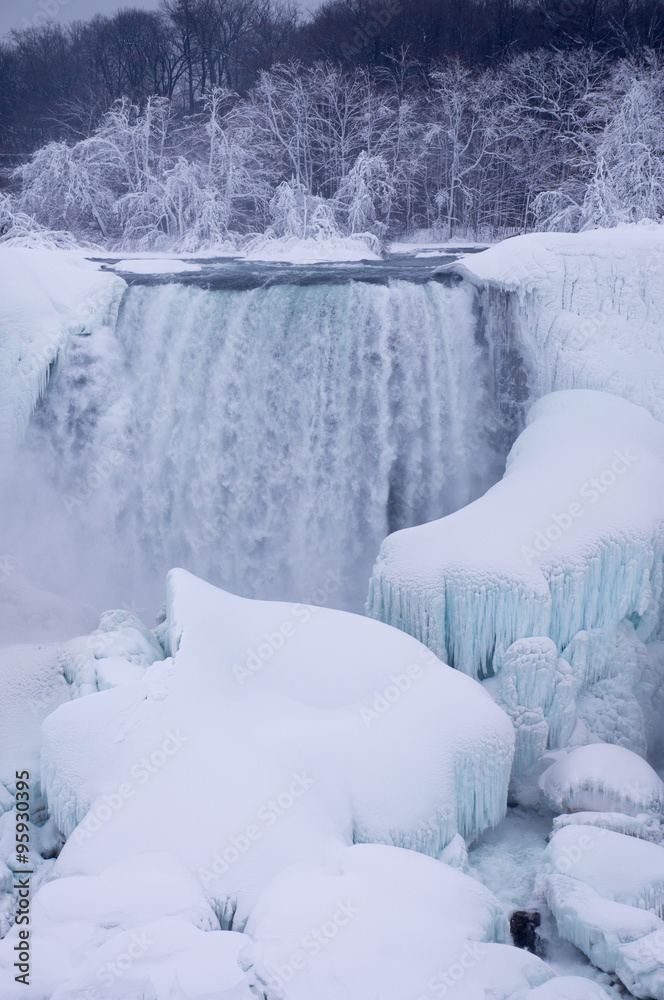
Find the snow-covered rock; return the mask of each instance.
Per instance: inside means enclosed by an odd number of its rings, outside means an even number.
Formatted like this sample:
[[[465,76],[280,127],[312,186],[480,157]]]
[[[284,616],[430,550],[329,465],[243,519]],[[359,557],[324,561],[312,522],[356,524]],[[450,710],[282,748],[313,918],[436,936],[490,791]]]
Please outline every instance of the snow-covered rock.
[[[463,1000],[484,1000],[489,989],[491,997],[516,1000],[552,976],[552,970],[538,958],[504,943],[508,938],[507,920],[496,898],[477,881],[447,865],[409,851],[378,845],[357,845],[343,850],[323,865],[295,865],[285,871],[272,882],[256,905],[245,931],[256,943],[256,974],[270,997],[282,996],[287,1000],[337,1000],[342,996],[348,1000],[422,998],[448,997]]]
[[[396,532],[384,541],[372,575],[367,612],[422,640],[442,659],[470,675],[485,678],[506,664],[507,673],[502,698],[516,723],[525,727],[516,744],[524,765],[543,747],[545,734],[543,720],[550,727],[549,746],[566,745],[580,713],[573,699],[583,699],[601,681],[607,686],[586,710],[577,744],[611,736],[604,716],[627,714],[631,720],[625,734],[618,726],[617,741],[644,750],[643,717],[632,693],[623,691],[618,642],[643,644],[658,625],[661,604],[664,525],[659,499],[664,493],[664,428],[644,409],[610,394],[591,391],[562,391],[544,397],[531,408],[527,426],[510,451],[503,479],[479,500],[441,520]],[[513,643],[529,637],[532,642],[510,649]],[[568,661],[569,671],[554,654]]]
[[[241,927],[262,887],[288,863],[318,859],[326,843],[380,842],[437,855],[457,832],[470,841],[504,814],[514,735],[509,720],[477,682],[440,663],[428,650],[403,633],[356,615],[324,609],[240,599],[178,570],[169,574],[166,618],[156,631],[169,656],[146,667],[142,678],[63,705],[43,725],[43,779],[51,814],[68,839],[56,863],[56,874],[98,873],[110,864],[153,849],[169,851],[197,873],[225,926]]]
[[[586,978],[575,976],[561,976],[550,980],[531,991],[527,996],[527,1000],[609,1000],[608,994],[597,984],[590,981]]]
[[[597,966],[607,972],[615,972],[636,997],[664,999],[664,848],[643,840],[602,829],[583,825],[568,825],[555,832],[545,853],[547,865],[546,897],[561,936],[575,945]]]
[[[592,744],[576,748],[553,764],[540,776],[539,783],[544,804],[555,813],[584,811],[615,812],[636,816],[640,813],[662,813],[664,809],[664,783],[646,761],[625,748],[607,744]]]
[[[141,1000],[148,995],[155,1000],[208,1000],[213,996],[222,1000],[250,1000],[255,995],[250,991],[251,941],[241,934],[221,930],[197,880],[176,859],[166,854],[149,853],[109,867],[99,877],[83,876],[56,879],[41,887],[32,900],[30,935],[30,987],[14,980],[20,927],[15,926],[0,944],[0,991],[4,1000],[66,1000],[89,997],[98,1000]]]
[[[578,825],[592,826],[631,836],[661,844],[664,840],[664,829],[661,821],[650,814],[627,815],[623,813],[609,812],[580,811],[554,817],[553,824],[553,833],[565,826]]]
[[[51,368],[66,345],[71,334],[89,332],[91,328],[114,324],[118,306],[126,285],[119,277],[100,271],[97,265],[85,260],[81,252],[0,247],[0,272],[2,276],[2,294],[0,298],[0,445],[10,445],[22,438],[35,405],[48,379]]]

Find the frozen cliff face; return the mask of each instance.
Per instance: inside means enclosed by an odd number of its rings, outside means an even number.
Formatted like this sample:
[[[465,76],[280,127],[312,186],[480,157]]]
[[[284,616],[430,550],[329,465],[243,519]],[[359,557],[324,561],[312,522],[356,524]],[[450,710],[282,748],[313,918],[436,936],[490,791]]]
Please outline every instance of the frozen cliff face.
[[[558,746],[598,739],[611,739],[639,752],[645,752],[644,718],[633,693],[647,662],[643,644],[658,627],[662,592],[663,520],[659,500],[664,491],[664,428],[644,409],[608,393],[576,390],[553,393],[538,401],[529,412],[528,425],[512,447],[503,479],[482,498],[444,519],[393,534],[383,542],[370,585],[368,613],[410,633],[459,670],[481,679],[506,670],[493,692],[505,706],[519,729],[517,754],[524,768],[545,745]]]
[[[480,254],[468,255],[451,268],[478,286],[488,322],[506,324],[530,374],[530,391],[532,399],[555,390],[578,388],[602,389],[647,407],[659,419],[664,419],[664,398],[661,389],[664,379],[664,226],[640,225],[572,234],[544,233],[521,236],[505,241]]]
[[[477,682],[442,664],[424,647],[405,634],[359,616],[312,607],[245,600],[223,592],[180,570],[169,575],[166,618],[156,631],[170,657],[152,662],[140,678],[60,706],[43,724],[42,774],[51,814],[68,839],[56,863],[56,874],[98,873],[109,864],[154,849],[169,851],[196,873],[225,926],[241,927],[260,889],[276,873],[291,862],[317,859],[326,843],[381,842],[436,855],[457,832],[470,841],[504,815],[514,736],[509,720]]]
[[[120,300],[126,285],[118,276],[100,272],[97,266],[84,260],[82,253],[1,247],[0,252],[0,269],[2,273],[2,295],[0,306],[0,447],[9,446],[22,438],[35,405],[49,376],[50,368],[64,349],[72,333],[84,334],[92,328],[114,325]]]

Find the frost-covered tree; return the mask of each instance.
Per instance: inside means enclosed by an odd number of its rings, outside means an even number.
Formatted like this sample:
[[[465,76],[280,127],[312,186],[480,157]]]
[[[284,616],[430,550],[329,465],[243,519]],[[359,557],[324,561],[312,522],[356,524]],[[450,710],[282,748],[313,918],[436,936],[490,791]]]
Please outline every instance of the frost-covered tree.
[[[391,181],[387,164],[382,156],[369,156],[366,151],[362,151],[351,169],[342,180],[337,193],[337,203],[347,231],[351,234],[371,232],[381,237],[386,232],[394,193],[394,187]]]
[[[639,73],[630,84],[617,113],[608,124],[598,145],[595,170],[587,190],[583,207],[583,224],[588,225],[611,226],[624,222],[637,222],[644,219],[660,221],[664,218],[664,70],[654,69],[647,73]]]

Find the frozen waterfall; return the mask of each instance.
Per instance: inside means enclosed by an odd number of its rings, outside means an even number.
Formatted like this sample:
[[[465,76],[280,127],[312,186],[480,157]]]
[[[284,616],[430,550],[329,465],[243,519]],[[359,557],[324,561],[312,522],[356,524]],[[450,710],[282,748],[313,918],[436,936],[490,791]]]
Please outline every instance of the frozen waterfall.
[[[118,581],[117,593],[143,601],[161,590],[164,572],[178,564],[220,586],[249,597],[288,599],[361,610],[374,557],[385,534],[453,512],[484,492],[498,478],[519,418],[505,386],[513,377],[514,357],[483,332],[474,287],[457,279],[416,281],[399,278],[380,282],[352,280],[236,288],[200,287],[177,281],[132,283],[125,293],[115,328],[101,326],[89,335],[73,335],[31,423],[22,457],[33,469],[21,477],[29,492],[44,495],[43,476],[49,478],[49,499],[41,519],[48,533],[38,547],[66,546],[69,568],[73,552],[96,566],[95,580]]]

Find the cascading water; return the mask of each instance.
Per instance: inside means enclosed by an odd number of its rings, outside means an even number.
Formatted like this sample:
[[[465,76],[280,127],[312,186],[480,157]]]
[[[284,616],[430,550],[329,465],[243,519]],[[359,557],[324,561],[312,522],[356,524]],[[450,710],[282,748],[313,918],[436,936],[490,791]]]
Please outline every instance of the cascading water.
[[[363,281],[212,290],[181,283],[131,285],[126,292],[115,329],[73,339],[32,420],[24,450],[55,486],[59,519],[66,512],[68,545],[96,562],[96,576],[122,580],[122,590],[144,603],[162,590],[163,573],[179,564],[216,584],[246,596],[303,601],[362,610],[371,569],[381,541],[389,531],[441,516],[469,502],[499,478],[514,429],[505,426],[489,349],[478,331],[475,293],[469,284],[394,280],[376,284]]]

